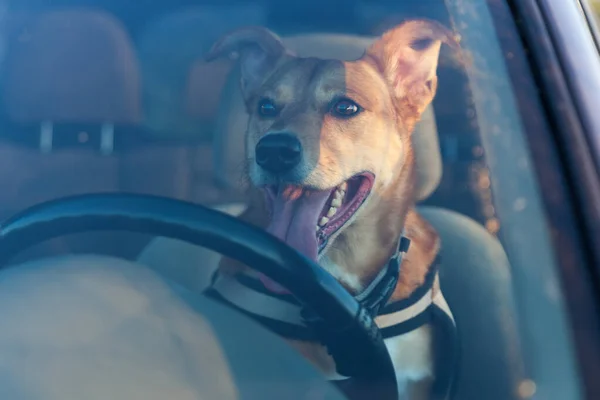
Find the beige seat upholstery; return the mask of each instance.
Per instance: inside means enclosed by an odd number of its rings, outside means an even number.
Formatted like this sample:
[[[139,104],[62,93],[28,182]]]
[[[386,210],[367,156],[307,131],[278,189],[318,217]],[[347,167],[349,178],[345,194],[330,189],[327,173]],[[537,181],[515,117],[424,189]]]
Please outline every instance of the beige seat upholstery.
[[[213,133],[210,121],[215,105],[216,95],[224,77],[223,69],[228,70],[226,65],[203,65],[198,63],[214,41],[230,30],[246,24],[259,24],[263,22],[263,10],[255,5],[239,5],[232,7],[202,6],[187,8],[165,16],[149,24],[140,35],[137,46],[141,64],[143,85],[144,125],[152,135],[165,138],[208,138]]]
[[[234,7],[191,7],[161,17],[149,23],[141,33],[137,42],[142,75],[142,95],[144,111],[143,124],[144,131],[153,140],[141,149],[130,153],[122,160],[120,173],[122,189],[133,192],[173,197],[205,204],[226,201],[227,193],[215,187],[212,177],[212,154],[209,140],[213,133],[213,115],[218,104],[218,95],[229,70],[228,64],[204,64],[200,60],[214,40],[227,31],[248,22],[260,23],[262,19],[262,10],[254,5],[241,5]]]
[[[6,129],[16,130],[10,134],[31,134],[34,146],[16,145],[12,142],[0,141],[0,164],[4,166],[0,175],[0,185],[11,188],[3,197],[1,215],[6,216],[33,204],[69,195],[94,192],[116,191],[119,187],[119,160],[111,154],[116,127],[131,126],[140,122],[141,112],[138,65],[129,37],[119,22],[108,14],[99,11],[79,9],[45,13],[27,18],[19,17],[19,23],[7,47],[1,95]],[[63,131],[77,136],[78,131],[71,132],[74,124],[83,124],[101,133],[100,142],[93,148],[82,143],[82,148],[61,149],[54,146]],[[78,249],[96,250],[111,249],[116,245],[116,241],[100,240],[97,234],[94,240],[84,241],[83,237],[57,241],[55,251],[68,251],[67,241]],[[85,138],[87,134],[83,131],[78,134]]]
[[[83,123],[96,125],[106,133],[110,145],[114,124],[135,125],[140,119],[139,79],[136,59],[129,39],[119,23],[109,15],[101,12],[80,10],[53,12],[33,17],[24,24],[25,33],[8,44],[1,95],[4,114],[10,123],[20,126],[39,126],[39,149],[29,149],[1,144],[0,149],[5,155],[1,160],[13,166],[2,170],[11,172],[0,177],[14,183],[3,187],[16,187],[14,203],[9,201],[16,209],[58,196],[117,189],[117,159],[102,156],[100,147],[92,151],[59,151],[47,156],[41,153],[52,152],[55,124]]]
[[[144,264],[160,274],[194,292],[199,293],[205,290],[215,269],[221,257],[218,253],[209,250],[186,242],[164,237],[156,237],[144,248],[137,258],[137,262]],[[214,207],[217,210],[236,217],[245,209],[244,204],[234,203],[232,204],[224,204]]]
[[[13,43],[7,56],[3,100],[6,112],[11,119],[18,122],[44,121],[55,122],[89,122],[135,124],[140,120],[139,81],[137,61],[129,39],[119,22],[107,14],[97,11],[76,10],[51,12],[34,18],[29,27],[27,36]]]

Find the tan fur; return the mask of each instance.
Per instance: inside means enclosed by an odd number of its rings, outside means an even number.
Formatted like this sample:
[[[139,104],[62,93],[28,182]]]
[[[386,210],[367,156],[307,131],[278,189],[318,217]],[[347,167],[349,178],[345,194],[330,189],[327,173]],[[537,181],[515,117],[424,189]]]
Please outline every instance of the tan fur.
[[[414,211],[414,156],[411,145],[411,133],[422,112],[433,99],[437,85],[436,67],[441,43],[452,41],[450,33],[438,24],[427,21],[409,21],[386,33],[372,46],[360,60],[353,62],[296,57],[281,49],[268,31],[250,27],[245,33],[258,43],[257,47],[246,49],[243,30],[235,33],[238,42],[227,37],[214,47],[212,57],[233,50],[239,51],[245,64],[244,95],[250,116],[246,140],[247,144],[248,178],[255,184],[268,183],[268,179],[254,161],[253,149],[260,138],[268,132],[293,132],[301,141],[304,152],[303,169],[294,184],[319,189],[332,188],[361,171],[372,171],[376,177],[371,195],[356,215],[356,219],[334,238],[319,263],[331,273],[352,293],[362,290],[386,263],[394,252],[403,227],[412,245],[403,263],[398,283],[391,300],[405,299],[424,282],[426,274],[439,249],[438,237],[434,229]],[[425,326],[406,335],[386,341],[396,367],[400,386],[413,399],[424,398],[432,372],[431,349],[431,327]],[[330,377],[335,377],[335,364],[323,347],[313,343],[289,341],[295,348]],[[348,119],[340,119],[328,112],[328,104],[338,96],[350,98],[365,110],[358,115]],[[268,222],[261,195],[251,188],[252,203],[240,219],[264,228]],[[284,106],[276,119],[260,119],[254,114],[260,98],[269,98]],[[219,267],[226,273],[236,273],[246,268],[226,258]],[[262,45],[260,40],[261,35],[269,36]],[[256,48],[263,52],[257,58]]]

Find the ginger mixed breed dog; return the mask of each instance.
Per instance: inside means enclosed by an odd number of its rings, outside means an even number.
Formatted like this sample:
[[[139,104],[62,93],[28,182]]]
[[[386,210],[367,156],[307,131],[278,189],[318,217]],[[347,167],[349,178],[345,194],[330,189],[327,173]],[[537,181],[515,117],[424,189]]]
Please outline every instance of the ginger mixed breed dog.
[[[411,136],[414,126],[435,95],[437,86],[436,70],[442,43],[456,45],[452,32],[434,21],[410,20],[387,32],[372,44],[361,59],[351,62],[297,57],[286,49],[279,38],[264,28],[243,28],[229,34],[215,44],[207,59],[234,55],[240,59],[242,93],[250,116],[246,137],[246,173],[250,184],[252,201],[242,219],[265,229],[322,266],[353,294],[361,293],[395,253],[402,234],[411,240],[410,248],[402,262],[398,282],[389,301],[404,300],[423,284],[438,252],[439,244],[436,231],[414,211],[415,164]],[[433,373],[432,326],[424,325],[409,333],[385,340],[397,373],[399,392],[411,399],[426,398]],[[335,363],[322,345],[306,341],[290,340],[291,344],[332,380],[336,375]],[[247,268],[225,258],[220,264],[220,274],[252,273]],[[286,289],[265,277],[254,273],[271,292],[285,293]],[[434,291],[440,289],[436,279]]]

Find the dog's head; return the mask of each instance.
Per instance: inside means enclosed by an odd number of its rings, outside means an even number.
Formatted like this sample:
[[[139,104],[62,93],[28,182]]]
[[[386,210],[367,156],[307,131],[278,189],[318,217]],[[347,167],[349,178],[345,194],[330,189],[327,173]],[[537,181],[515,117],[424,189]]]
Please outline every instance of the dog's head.
[[[207,59],[213,59],[226,55],[239,56],[242,93],[250,116],[246,138],[247,171],[253,186],[263,190],[270,216],[267,230],[307,256],[322,263],[352,269],[351,264],[359,265],[363,259],[376,263],[390,256],[380,246],[397,240],[408,208],[413,204],[413,159],[410,135],[421,114],[434,97],[437,85],[436,69],[442,43],[455,44],[452,33],[440,24],[425,20],[411,20],[389,31],[372,44],[361,59],[350,62],[297,57],[285,48],[281,40],[266,28],[241,28],[216,42]],[[372,248],[357,248],[357,241]],[[343,257],[351,257],[353,262],[344,262]],[[357,287],[346,278],[346,285]],[[373,258],[373,250],[381,253]]]

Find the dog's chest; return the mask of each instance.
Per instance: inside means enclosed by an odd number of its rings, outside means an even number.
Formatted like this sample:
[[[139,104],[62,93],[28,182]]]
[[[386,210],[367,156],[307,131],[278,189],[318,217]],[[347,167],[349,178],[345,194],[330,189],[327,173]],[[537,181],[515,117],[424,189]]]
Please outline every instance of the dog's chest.
[[[433,376],[432,326],[424,325],[410,332],[384,340],[392,359],[400,393],[404,393],[411,382],[417,382]],[[310,361],[330,380],[337,380],[345,378],[336,373],[335,363],[325,347],[317,343],[292,340],[287,341]]]

